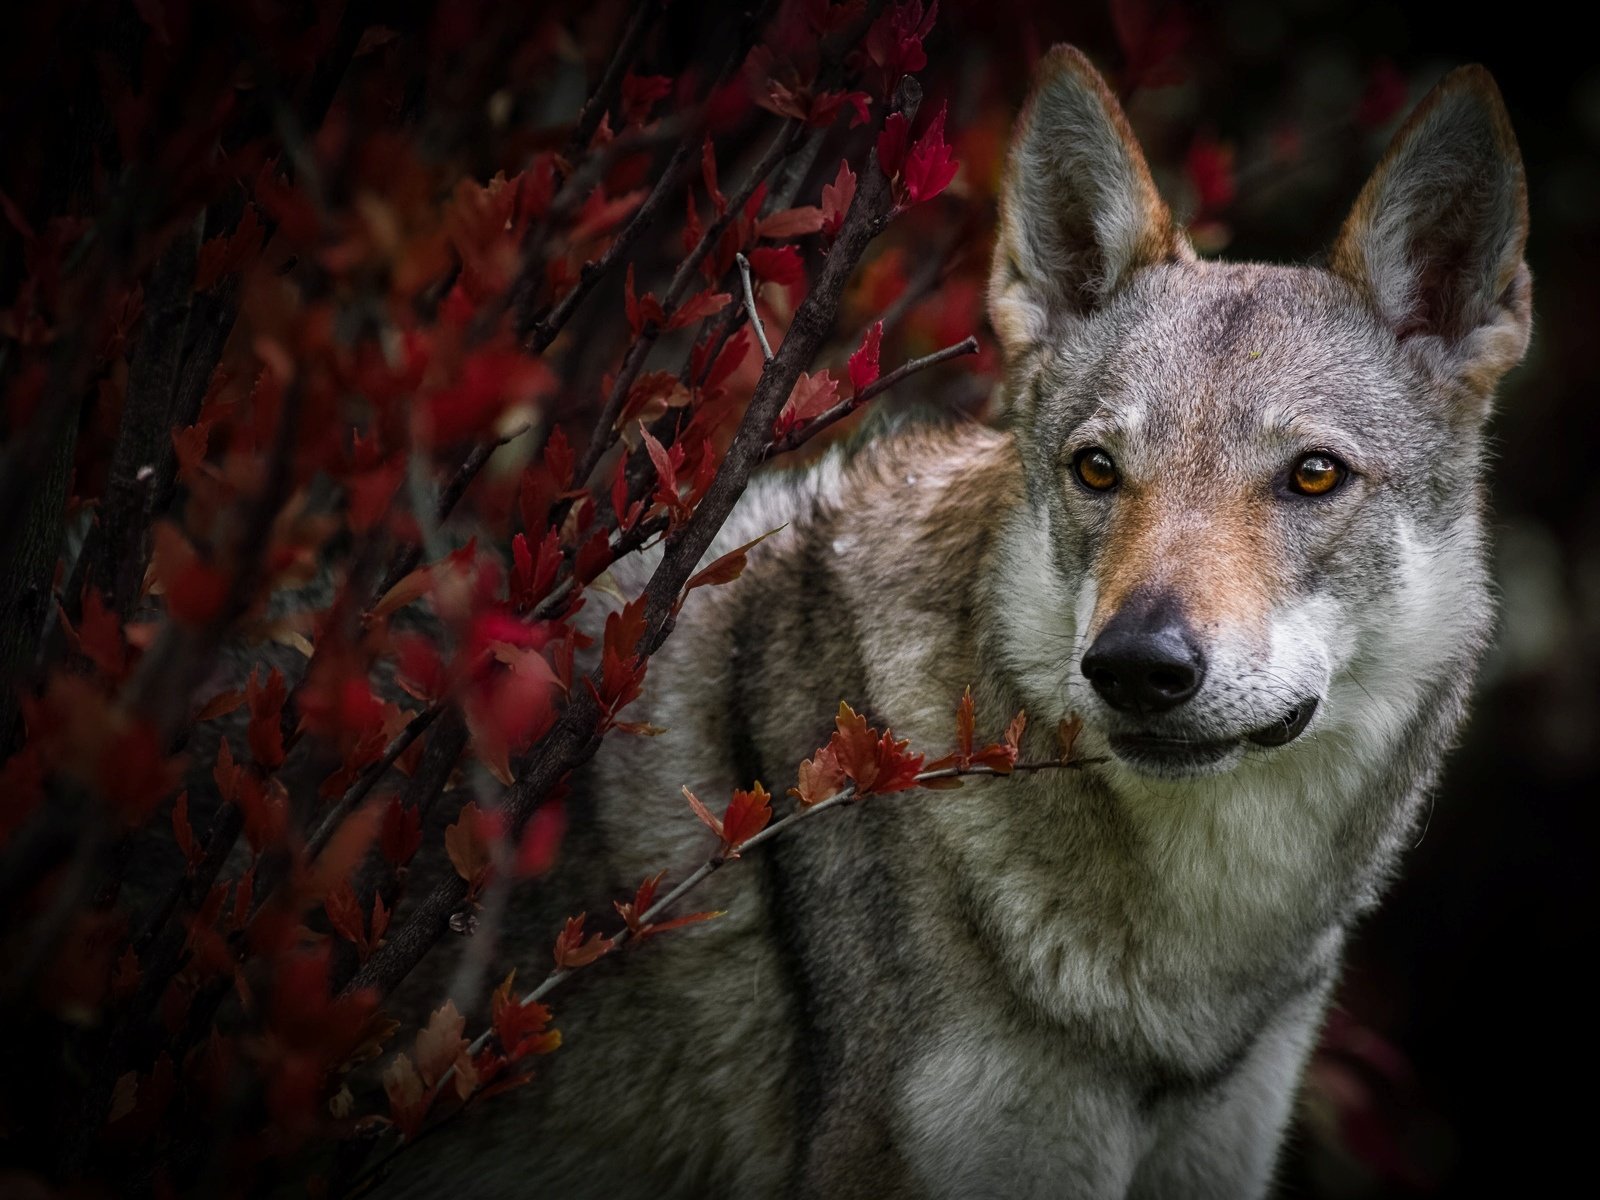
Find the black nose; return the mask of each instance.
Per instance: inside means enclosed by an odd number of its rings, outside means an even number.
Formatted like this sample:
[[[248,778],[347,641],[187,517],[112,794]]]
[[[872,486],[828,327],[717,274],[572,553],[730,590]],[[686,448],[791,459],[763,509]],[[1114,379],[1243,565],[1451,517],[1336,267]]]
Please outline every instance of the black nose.
[[[1198,690],[1205,672],[1205,660],[1176,607],[1171,601],[1130,598],[1101,632],[1083,658],[1082,671],[1100,696],[1115,709],[1150,714],[1167,711],[1189,700]]]

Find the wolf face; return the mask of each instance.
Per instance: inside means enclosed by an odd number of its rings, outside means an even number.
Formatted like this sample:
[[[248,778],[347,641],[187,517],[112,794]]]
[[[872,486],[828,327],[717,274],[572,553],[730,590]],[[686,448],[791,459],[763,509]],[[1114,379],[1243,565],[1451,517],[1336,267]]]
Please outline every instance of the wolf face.
[[[1077,52],[1060,48],[1043,65],[1012,145],[991,287],[991,312],[1008,356],[1007,392],[1027,482],[1030,520],[1011,534],[1033,614],[1011,631],[1013,660],[1037,659],[1025,672],[1040,707],[1080,711],[1128,778],[1182,780],[1305,755],[1309,743],[1385,745],[1422,701],[1425,685],[1481,652],[1488,610],[1479,540],[1481,430],[1492,388],[1528,343],[1531,283],[1523,259],[1527,208],[1521,162],[1493,81],[1475,67],[1453,73],[1422,103],[1362,193],[1325,269],[1200,263],[1159,199],[1126,121],[1098,75]]]

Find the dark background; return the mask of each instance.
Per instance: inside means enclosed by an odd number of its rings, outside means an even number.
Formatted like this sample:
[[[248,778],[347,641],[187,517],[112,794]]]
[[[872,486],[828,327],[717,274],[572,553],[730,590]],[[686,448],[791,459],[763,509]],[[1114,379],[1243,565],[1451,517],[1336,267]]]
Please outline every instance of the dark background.
[[[1600,266],[1600,71],[1590,42],[1555,8],[1252,1],[1190,9],[1171,84],[1133,89],[1128,108],[1170,200],[1193,213],[1196,181],[1183,170],[1187,148],[1197,135],[1235,146],[1236,197],[1206,236],[1228,256],[1306,262],[1323,250],[1403,112],[1449,67],[1483,62],[1499,81],[1524,153],[1530,192],[1536,334],[1526,362],[1506,379],[1492,427],[1495,560],[1502,605],[1499,634],[1463,744],[1451,759],[1430,820],[1384,907],[1356,936],[1331,1031],[1314,1067],[1282,1194],[1294,1196],[1552,1195],[1588,1173],[1591,1105],[1583,1102],[1593,1065],[1587,961],[1593,942],[1600,654],[1600,489],[1595,488],[1597,272]],[[1107,8],[984,0],[943,11],[928,80],[989,78],[1016,103],[1027,75],[1013,68],[1057,40],[1075,41],[1114,77],[1128,65],[1128,46]],[[1374,123],[1361,106],[1392,70],[1407,83],[1407,101],[1395,118]],[[1152,22],[1183,19],[1155,6]]]

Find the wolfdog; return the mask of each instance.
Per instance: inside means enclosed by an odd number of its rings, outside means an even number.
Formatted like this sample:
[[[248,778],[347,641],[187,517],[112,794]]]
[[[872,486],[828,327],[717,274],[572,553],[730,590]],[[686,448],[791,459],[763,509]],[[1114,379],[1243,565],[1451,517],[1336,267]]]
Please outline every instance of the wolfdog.
[[[1497,380],[1525,353],[1531,318],[1524,169],[1494,82],[1477,66],[1448,74],[1398,132],[1320,267],[1201,262],[1161,199],[1119,104],[1082,54],[1060,46],[1043,59],[1010,145],[989,309],[1004,354],[1003,427],[906,428],[753,487],[714,553],[782,524],[735,585],[693,595],[630,717],[669,727],[660,739],[611,742],[579,783],[594,821],[545,893],[568,904],[616,895],[650,872],[707,855],[705,830],[684,815],[679,785],[713,796],[762,778],[777,791],[822,741],[840,697],[923,748],[944,749],[964,686],[997,724],[1020,707],[1033,717],[1024,754],[1048,758],[1058,717],[1082,715],[1081,750],[1100,765],[868,802],[802,825],[716,878],[696,905],[727,914],[584,974],[558,1007],[567,1042],[535,1083],[438,1142],[454,1187],[482,1194],[584,1197],[1250,1197],[1264,1194],[1352,924],[1379,899],[1457,728],[1493,620],[1484,541],[1483,429]],[[541,959],[555,927],[549,913],[525,914],[510,949]],[[409,1183],[438,1187],[437,1159]]]

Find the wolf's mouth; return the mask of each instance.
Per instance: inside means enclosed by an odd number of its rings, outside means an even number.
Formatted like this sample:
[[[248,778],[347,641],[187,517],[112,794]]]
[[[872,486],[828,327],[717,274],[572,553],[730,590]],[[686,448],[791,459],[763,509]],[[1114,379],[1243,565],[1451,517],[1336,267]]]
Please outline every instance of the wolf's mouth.
[[[1246,735],[1249,741],[1260,746],[1273,747],[1285,745],[1296,739],[1307,727],[1319,704],[1318,698],[1312,697],[1302,702],[1271,725]]]
[[[1111,749],[1116,756],[1134,765],[1152,768],[1163,774],[1182,774],[1201,772],[1224,762],[1244,741],[1264,747],[1279,747],[1294,741],[1307,728],[1319,702],[1317,698],[1309,698],[1287,712],[1277,721],[1266,727],[1235,738],[1209,741],[1160,736],[1146,733],[1113,733],[1109,740]]]

